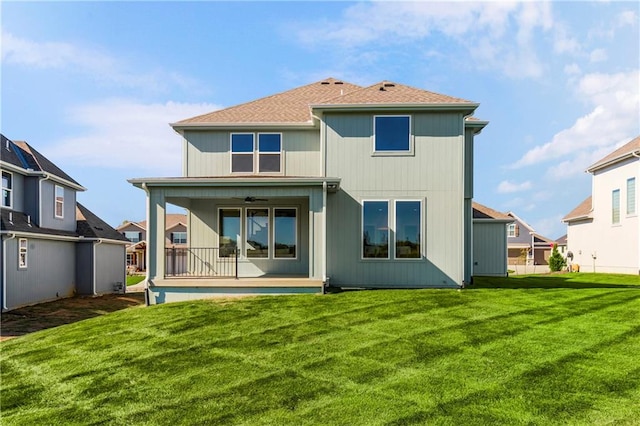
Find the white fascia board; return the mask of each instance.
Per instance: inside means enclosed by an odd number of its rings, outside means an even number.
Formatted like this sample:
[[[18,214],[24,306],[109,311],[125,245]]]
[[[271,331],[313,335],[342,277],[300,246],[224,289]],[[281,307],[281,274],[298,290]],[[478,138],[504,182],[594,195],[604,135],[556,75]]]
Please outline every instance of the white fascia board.
[[[211,122],[195,123],[170,123],[170,125],[175,131],[179,132],[186,130],[221,130],[228,129],[232,130],[249,129],[258,129],[262,128],[269,129],[278,129],[282,128],[287,129],[307,129],[317,127],[317,123],[315,120],[306,122],[263,122],[231,123],[215,123]]]
[[[86,191],[86,188],[80,185],[67,180],[60,177],[51,173],[42,171],[38,171],[31,169],[26,169],[12,164],[4,161],[0,161],[0,165],[3,170],[10,171],[22,174],[26,176],[47,177],[51,180],[57,182],[74,189],[78,191]]]
[[[130,179],[127,181],[137,187],[142,187],[143,183],[148,187],[158,186],[167,187],[199,187],[206,186],[230,187],[271,186],[298,186],[321,185],[325,183],[340,185],[341,178],[321,177],[299,178],[288,178],[276,177],[272,178],[264,177],[255,178],[251,177],[236,177],[234,178],[143,178]]]
[[[592,174],[596,171],[606,168],[615,164],[634,157],[639,158],[640,151],[632,151],[610,160],[604,163],[598,164],[593,165],[586,169],[586,172],[592,173]]]
[[[503,223],[507,224],[512,223],[515,221],[512,219],[505,219],[485,218],[474,218],[473,221],[475,223],[484,223],[482,222],[491,223]]]
[[[6,231],[2,230],[4,231],[0,231],[0,234],[5,235],[14,235],[17,237],[29,238],[40,239],[52,240],[69,241],[77,242],[81,238],[70,236],[65,236],[50,234],[44,234],[28,232],[20,231]]]
[[[439,111],[468,111],[472,112],[479,107],[480,103],[456,103],[458,104],[448,103],[437,104],[411,103],[400,103],[396,104],[321,104],[311,105],[312,110],[344,110],[351,111],[374,110],[402,110]]]

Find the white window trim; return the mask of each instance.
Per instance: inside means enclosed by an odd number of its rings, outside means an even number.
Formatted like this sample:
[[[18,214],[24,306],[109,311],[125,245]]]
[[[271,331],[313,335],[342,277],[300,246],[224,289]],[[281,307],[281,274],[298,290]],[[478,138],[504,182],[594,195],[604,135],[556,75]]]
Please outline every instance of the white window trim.
[[[186,244],[187,242],[187,232],[185,231],[174,231],[176,232],[171,232],[171,240],[172,244]],[[184,238],[185,242],[184,243],[180,242],[175,242],[175,234],[184,234],[185,237]]]
[[[242,240],[244,235],[244,215],[242,207],[232,206],[222,206],[217,208],[217,229],[218,249],[216,255],[218,259],[227,259],[228,257],[219,257],[219,251],[221,247],[221,234],[222,230],[220,225],[221,213],[222,210],[236,210],[240,212],[240,230],[239,241],[237,241],[236,249],[238,254],[238,259],[243,259],[244,243]]]
[[[374,115],[372,121],[372,125],[373,129],[372,134],[372,156],[414,156],[415,146],[413,133],[412,128],[413,121],[411,115],[403,114],[388,114],[384,115]],[[382,150],[380,151],[376,150],[376,117],[409,117],[409,149],[405,151],[386,151]]]
[[[257,142],[256,135],[252,132],[234,132],[230,133],[229,140],[229,157],[230,161],[229,164],[229,168],[230,174],[240,175],[255,174],[256,172],[256,148]],[[251,135],[253,138],[253,150],[251,153],[247,152],[243,152],[233,153],[233,135]],[[253,167],[251,172],[237,172],[233,171],[233,155],[243,155],[252,156],[252,163]]]
[[[256,206],[242,208],[241,215],[244,219],[244,231],[243,235],[244,254],[246,259],[253,260],[272,260],[272,252],[271,248],[272,244],[272,222],[271,208],[268,207]],[[267,248],[268,252],[266,257],[249,257],[247,249],[248,244],[247,237],[247,226],[246,222],[248,217],[246,211],[251,209],[256,210],[267,210],[267,225],[269,228],[267,234],[268,241],[267,242]]]
[[[0,206],[3,208],[13,209],[13,194],[14,184],[13,173],[12,173],[8,171],[2,170],[2,174],[6,174],[9,175],[10,184],[11,188],[5,188],[4,186],[0,189],[5,190],[9,191],[9,205],[5,206],[5,205]],[[3,196],[3,200],[4,202],[4,198]]]
[[[256,144],[255,142],[256,162],[256,169],[258,174],[275,175],[284,175],[283,148],[283,134],[280,132],[260,132],[255,135]],[[260,135],[280,135],[280,150],[278,153],[272,152],[261,152],[259,148],[259,143]],[[280,155],[280,163],[279,161],[280,171],[278,172],[261,172],[259,167],[260,165],[260,154],[265,155]]]
[[[59,185],[55,185],[54,188],[54,217],[60,219],[64,219],[64,205],[65,191],[64,187]],[[62,191],[62,200],[60,201],[57,198],[58,189],[59,187]],[[57,215],[57,206],[59,202],[61,203],[61,215]]]
[[[395,199],[393,203],[394,208],[392,213],[393,217],[392,224],[393,222],[393,230],[394,238],[393,245],[393,252],[394,260],[401,261],[421,261],[425,256],[425,249],[424,228],[424,199]],[[420,202],[420,216],[419,220],[420,242],[420,256],[416,258],[401,258],[397,257],[396,249],[397,237],[397,214],[396,216],[398,202]]]
[[[625,206],[626,212],[626,217],[632,217],[637,216],[638,212],[638,199],[637,180],[634,176],[626,180],[626,208]],[[632,179],[634,182],[634,199],[635,203],[632,205],[633,211],[629,213],[629,194],[630,196],[629,189],[629,183]]]
[[[298,260],[299,253],[300,249],[300,245],[298,240],[299,216],[298,207],[278,206],[272,208],[273,212],[272,217],[272,228],[271,232],[273,233],[271,253],[273,253],[273,260],[284,261],[289,261]],[[275,233],[276,229],[275,222],[275,210],[295,210],[296,218],[295,234],[296,256],[294,257],[277,257],[275,249]]]
[[[18,268],[21,269],[27,269],[28,267],[28,239],[24,238],[19,238],[18,245]],[[24,252],[25,256],[24,257],[25,261],[24,264],[21,264],[21,257],[20,255]],[[23,240],[25,242],[25,246],[23,251],[22,245]]]
[[[515,238],[516,236],[516,224],[514,223],[510,224],[507,224],[507,237],[510,238]],[[513,235],[510,235],[510,230],[513,229]]]
[[[392,247],[390,235],[392,214],[391,209],[391,200],[387,199],[363,199],[360,206],[361,212],[361,220],[359,230],[359,241],[361,253],[361,260],[366,262],[377,261],[386,261],[391,260],[391,253]],[[364,243],[363,239],[364,235],[364,206],[365,202],[386,202],[388,210],[387,215],[387,233],[388,253],[386,258],[379,257],[375,258],[364,257]]]

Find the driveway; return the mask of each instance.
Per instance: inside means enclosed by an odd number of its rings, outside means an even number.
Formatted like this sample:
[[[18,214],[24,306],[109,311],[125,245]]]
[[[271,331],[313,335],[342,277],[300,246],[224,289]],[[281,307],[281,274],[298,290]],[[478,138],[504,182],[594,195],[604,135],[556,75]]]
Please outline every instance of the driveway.
[[[135,306],[144,305],[144,292],[128,292],[124,294],[112,294],[95,297],[91,296],[78,296],[21,308],[6,312],[1,314],[0,341],[24,335],[33,332],[79,321]]]

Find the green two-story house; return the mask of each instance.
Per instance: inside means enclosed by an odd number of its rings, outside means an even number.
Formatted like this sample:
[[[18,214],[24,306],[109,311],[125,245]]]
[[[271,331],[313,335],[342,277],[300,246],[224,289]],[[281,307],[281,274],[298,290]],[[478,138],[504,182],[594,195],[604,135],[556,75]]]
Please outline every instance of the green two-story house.
[[[150,301],[156,303],[220,293],[249,292],[257,293],[322,292],[326,287],[361,288],[396,288],[459,287],[470,281],[473,269],[472,242],[473,151],[474,138],[488,123],[472,117],[478,103],[385,81],[366,88],[331,78],[281,93],[170,124],[183,138],[183,174],[179,177],[130,179],[132,184],[146,191],[148,203],[148,278]],[[173,253],[164,243],[166,203],[184,207],[188,212],[188,247],[184,253]],[[169,264],[173,259],[184,259],[184,269]],[[179,269],[186,272],[177,277],[166,272]]]

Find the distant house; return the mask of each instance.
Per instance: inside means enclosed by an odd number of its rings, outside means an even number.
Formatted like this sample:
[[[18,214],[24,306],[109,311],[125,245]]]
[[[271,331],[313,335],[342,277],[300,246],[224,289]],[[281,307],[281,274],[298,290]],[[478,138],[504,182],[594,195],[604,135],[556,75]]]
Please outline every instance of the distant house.
[[[529,224],[512,212],[507,213],[514,221],[507,226],[508,256],[508,261],[509,265],[548,265],[548,261],[555,241],[539,234]]]
[[[115,229],[131,242],[127,246],[126,263],[127,267],[130,272],[138,272],[146,270],[146,249],[147,245],[146,241],[147,235],[146,225],[146,220],[138,222],[126,221]],[[165,247],[182,249],[187,247],[187,216],[184,214],[166,214]]]
[[[637,182],[640,177],[640,135],[590,166],[587,170],[592,176],[592,194],[564,217],[563,221],[567,223],[568,249],[573,255],[573,263],[580,265],[580,271],[608,272],[615,273],[640,274],[640,227],[638,217],[638,195]]]
[[[514,219],[506,214],[497,211],[473,201],[473,276],[508,276],[507,253],[507,226],[512,223]]]
[[[566,234],[555,240],[555,243],[560,254],[564,256],[566,259],[567,251],[567,234]]]
[[[466,100],[386,81],[365,87],[330,78],[280,93],[170,124],[182,136],[183,176],[130,179],[131,184],[146,190],[149,216],[147,234],[149,291],[151,303],[197,297],[221,291],[262,293],[321,292],[326,286],[368,288],[457,288],[470,282],[473,272],[473,139],[488,124],[471,116],[480,104]],[[164,239],[166,203],[184,207],[188,212],[189,275],[198,279],[176,279],[167,268]],[[218,280],[219,275],[236,277],[240,280]]]
[[[0,257],[2,264],[2,273],[0,277],[2,311],[77,294],[95,295],[117,291],[124,287],[125,275],[124,261],[126,240],[122,235],[82,205],[76,201],[76,193],[86,189],[26,142],[12,141],[1,135],[0,162],[2,173],[2,194],[0,214]]]

